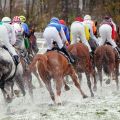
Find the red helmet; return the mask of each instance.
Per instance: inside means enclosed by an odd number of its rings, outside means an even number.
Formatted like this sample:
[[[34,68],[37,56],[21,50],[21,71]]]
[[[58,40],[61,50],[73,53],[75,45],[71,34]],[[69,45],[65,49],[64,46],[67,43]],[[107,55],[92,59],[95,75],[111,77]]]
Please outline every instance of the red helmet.
[[[58,23],[65,25],[66,24],[64,20],[62,19],[58,21],[60,22]]]
[[[75,21],[83,22],[84,21],[83,18],[79,17],[77,17],[76,16]]]
[[[12,21],[16,23],[20,23],[21,21],[19,16],[15,16]]]

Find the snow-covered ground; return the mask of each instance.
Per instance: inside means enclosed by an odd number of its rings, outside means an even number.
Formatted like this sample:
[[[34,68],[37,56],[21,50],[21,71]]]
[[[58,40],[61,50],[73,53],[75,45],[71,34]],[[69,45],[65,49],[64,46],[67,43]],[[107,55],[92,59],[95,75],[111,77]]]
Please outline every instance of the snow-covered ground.
[[[25,97],[23,97],[15,98],[11,104],[10,104],[6,107],[4,103],[3,97],[0,91],[0,120],[120,120],[120,89],[118,92],[116,89],[115,81],[111,81],[111,85],[106,85],[104,80],[103,85],[102,89],[99,85],[99,80],[98,83],[98,89],[95,93],[95,97],[91,98],[89,90],[87,86],[85,75],[83,75],[83,79],[81,85],[84,92],[89,96],[87,99],[83,99],[78,91],[72,82],[69,83],[70,87],[70,91],[64,91],[66,90],[62,89],[61,100],[62,98],[63,104],[60,106],[54,105],[50,105],[51,101],[49,94],[45,87],[41,88],[39,88],[38,82],[36,78],[34,76],[33,80],[33,84],[37,87],[34,90],[34,101],[32,101],[28,93]]]

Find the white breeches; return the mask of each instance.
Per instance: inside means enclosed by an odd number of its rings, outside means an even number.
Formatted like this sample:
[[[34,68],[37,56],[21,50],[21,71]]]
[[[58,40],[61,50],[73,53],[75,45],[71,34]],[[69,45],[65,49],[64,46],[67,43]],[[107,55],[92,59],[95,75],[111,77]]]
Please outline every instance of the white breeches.
[[[47,49],[50,50],[52,49],[53,45],[53,41],[56,41],[57,44],[60,49],[63,47],[63,43],[58,31],[57,31],[55,27],[47,27],[44,32],[43,35],[46,41],[47,45]]]
[[[4,46],[3,45],[7,47],[9,51],[12,55],[17,55],[17,54],[14,47],[10,44],[8,33],[6,27],[4,25],[0,25],[0,46]]]
[[[71,30],[70,28],[71,32],[72,38],[71,44],[73,44],[77,43],[77,40],[80,39],[84,45],[85,44],[88,48],[90,53],[92,51],[90,46],[86,38],[85,34],[84,25],[81,23],[77,22],[73,22],[71,26]]]
[[[99,33],[101,38],[99,42],[99,45],[102,45],[107,41],[111,44],[113,48],[117,47],[117,46],[113,39],[112,38],[112,29],[110,25],[104,24],[102,25],[101,25],[99,29]]]

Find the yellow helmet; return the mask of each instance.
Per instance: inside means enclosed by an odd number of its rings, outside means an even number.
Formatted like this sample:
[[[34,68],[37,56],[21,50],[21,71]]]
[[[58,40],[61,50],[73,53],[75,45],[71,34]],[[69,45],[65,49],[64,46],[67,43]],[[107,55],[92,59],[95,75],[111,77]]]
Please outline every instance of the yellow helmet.
[[[21,22],[25,22],[26,21],[26,17],[21,15],[20,17],[19,15]]]

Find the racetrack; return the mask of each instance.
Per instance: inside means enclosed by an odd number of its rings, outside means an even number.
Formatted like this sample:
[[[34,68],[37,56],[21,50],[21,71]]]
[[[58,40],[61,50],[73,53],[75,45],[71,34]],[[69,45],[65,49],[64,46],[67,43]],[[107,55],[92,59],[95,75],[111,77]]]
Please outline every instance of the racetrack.
[[[120,89],[118,92],[116,89],[115,81],[111,81],[111,85],[106,85],[104,80],[103,85],[102,89],[99,85],[99,80],[98,83],[98,89],[95,93],[95,97],[91,98],[90,95],[87,85],[85,76],[83,74],[82,85],[81,83],[82,88],[87,95],[89,96],[87,99],[83,99],[79,92],[73,84],[69,77],[70,83],[67,83],[71,86],[69,91],[64,91],[66,90],[62,89],[61,100],[62,98],[63,104],[60,106],[54,105],[50,105],[51,101],[49,94],[45,87],[41,88],[39,88],[38,82],[36,78],[34,76],[33,83],[36,87],[36,89],[34,89],[34,101],[31,100],[29,94],[28,94],[24,97],[15,98],[12,103],[5,107],[3,97],[1,91],[0,94],[0,120],[120,120]],[[106,79],[106,77],[104,74],[104,79]],[[43,50],[44,51],[39,51],[41,52],[45,51]]]

